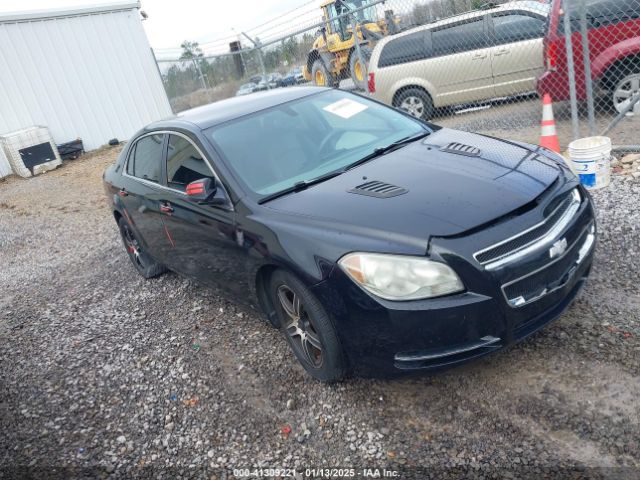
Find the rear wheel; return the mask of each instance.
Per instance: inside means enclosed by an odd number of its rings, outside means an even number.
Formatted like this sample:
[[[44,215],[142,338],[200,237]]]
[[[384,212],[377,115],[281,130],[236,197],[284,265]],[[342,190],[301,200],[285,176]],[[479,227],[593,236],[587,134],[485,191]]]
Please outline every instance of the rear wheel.
[[[158,276],[167,271],[165,266],[156,262],[147,254],[132,228],[123,216],[118,222],[118,225],[125,248],[132,263],[140,275],[147,279]]]
[[[333,86],[334,81],[332,76],[321,59],[317,58],[313,64],[311,73],[313,83],[318,86]]]
[[[634,98],[635,95],[640,93],[640,73],[631,73],[623,77],[616,83],[613,91],[612,100],[615,109],[620,113],[626,109]],[[633,108],[626,114],[630,116],[636,114],[640,114],[640,102],[637,102]]]
[[[351,78],[357,88],[362,90],[366,89],[367,84],[367,80],[366,76],[367,72],[367,66],[371,53],[367,47],[361,47],[361,52],[364,62],[363,63],[355,50],[351,53],[350,60],[350,72]]]
[[[433,103],[429,95],[422,89],[416,87],[407,89],[396,96],[393,103],[394,107],[398,108],[410,114],[415,117],[425,120],[429,120],[433,116],[434,110]]]
[[[345,374],[345,364],[341,348],[334,328],[327,313],[313,294],[295,276],[279,269],[271,275],[270,286],[270,295],[280,323],[280,328],[298,360],[307,372],[315,379],[326,382],[337,381],[343,378]]]

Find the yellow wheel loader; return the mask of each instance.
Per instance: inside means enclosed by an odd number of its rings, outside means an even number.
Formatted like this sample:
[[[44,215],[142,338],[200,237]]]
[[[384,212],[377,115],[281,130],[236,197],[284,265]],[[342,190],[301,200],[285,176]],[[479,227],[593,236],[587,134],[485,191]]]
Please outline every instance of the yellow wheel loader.
[[[350,76],[357,88],[365,90],[367,79],[367,66],[373,47],[378,40],[385,36],[399,31],[400,20],[390,11],[385,11],[385,19],[377,19],[376,6],[381,0],[326,0],[321,4],[324,26],[319,30],[318,35],[309,54],[303,73],[306,80],[320,86],[333,86],[338,84],[340,80]]]

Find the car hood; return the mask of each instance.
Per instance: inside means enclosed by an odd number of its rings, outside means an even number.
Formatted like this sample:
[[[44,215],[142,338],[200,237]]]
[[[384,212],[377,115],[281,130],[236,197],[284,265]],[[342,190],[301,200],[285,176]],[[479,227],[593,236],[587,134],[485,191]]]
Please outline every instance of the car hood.
[[[304,216],[304,222],[320,220],[326,229],[328,223],[341,232],[360,227],[370,231],[387,232],[424,239],[434,236],[450,236],[459,234],[495,220],[535,200],[561,175],[562,168],[552,160],[515,144],[479,135],[441,128],[425,139],[375,159],[337,177],[304,190],[271,201],[264,206],[279,212]],[[408,190],[403,194],[389,198],[380,198],[349,192],[356,187],[373,180],[387,183]],[[445,151],[446,147],[454,142],[479,149],[479,157]]]

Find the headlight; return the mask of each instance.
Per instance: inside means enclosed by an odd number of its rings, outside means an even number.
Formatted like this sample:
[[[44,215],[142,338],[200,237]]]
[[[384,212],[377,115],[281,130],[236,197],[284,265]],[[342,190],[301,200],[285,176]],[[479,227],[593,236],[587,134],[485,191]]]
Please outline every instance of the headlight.
[[[464,287],[457,274],[446,264],[433,261],[426,258],[385,254],[361,253],[352,253],[341,258],[338,263],[342,270],[353,280],[363,288],[373,294],[388,300],[400,301],[430,298],[463,291]]]

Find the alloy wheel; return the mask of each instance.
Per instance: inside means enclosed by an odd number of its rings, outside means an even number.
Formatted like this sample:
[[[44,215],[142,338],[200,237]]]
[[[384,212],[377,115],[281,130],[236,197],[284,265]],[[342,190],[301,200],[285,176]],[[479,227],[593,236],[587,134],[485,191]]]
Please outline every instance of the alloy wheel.
[[[410,96],[401,101],[400,108],[415,117],[420,118],[423,116],[425,109],[424,102],[419,98],[415,96]]]
[[[319,336],[314,326],[305,310],[300,298],[293,290],[286,285],[280,285],[277,290],[277,296],[285,315],[285,331],[290,338],[294,347],[314,368],[321,368],[323,361],[323,347]]]
[[[635,94],[640,93],[640,74],[634,74],[626,77],[617,85],[613,95],[613,102],[616,109],[620,114],[625,108],[627,108]],[[635,114],[640,114],[640,102],[638,102],[631,111],[630,110],[626,115],[631,116]]]
[[[142,250],[141,246],[138,241],[135,237],[129,226],[125,225],[122,230],[123,237],[126,249],[132,261],[138,266],[144,269],[146,266],[142,257]]]

